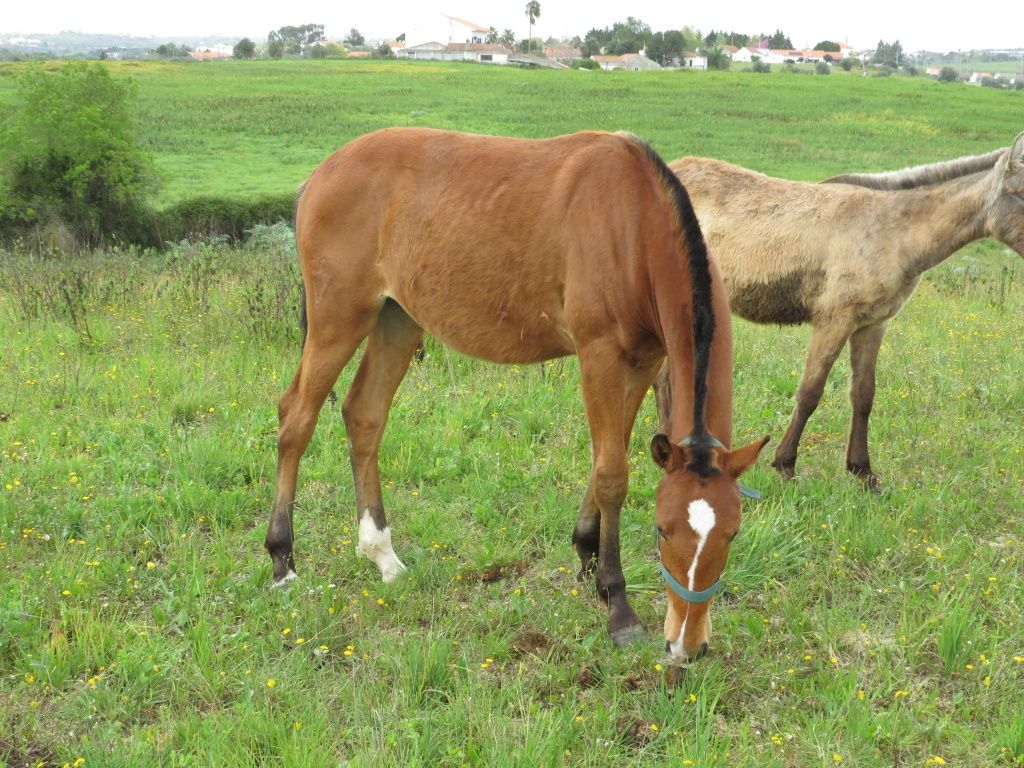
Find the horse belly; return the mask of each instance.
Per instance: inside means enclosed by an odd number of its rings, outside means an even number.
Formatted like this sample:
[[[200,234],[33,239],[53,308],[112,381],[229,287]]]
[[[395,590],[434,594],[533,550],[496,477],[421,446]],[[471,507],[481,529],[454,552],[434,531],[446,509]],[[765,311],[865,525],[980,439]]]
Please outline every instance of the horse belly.
[[[533,363],[573,354],[576,350],[571,334],[565,324],[560,306],[549,303],[524,303],[518,306],[493,300],[483,302],[480,295],[475,300],[455,294],[443,302],[432,301],[418,293],[411,295],[400,290],[394,298],[422,328],[447,346],[469,356],[500,363]]]
[[[785,275],[766,275],[763,280],[726,281],[730,308],[733,313],[755,323],[788,325],[810,322],[812,314],[809,299],[819,292],[823,274],[813,273],[805,274],[792,273]]]

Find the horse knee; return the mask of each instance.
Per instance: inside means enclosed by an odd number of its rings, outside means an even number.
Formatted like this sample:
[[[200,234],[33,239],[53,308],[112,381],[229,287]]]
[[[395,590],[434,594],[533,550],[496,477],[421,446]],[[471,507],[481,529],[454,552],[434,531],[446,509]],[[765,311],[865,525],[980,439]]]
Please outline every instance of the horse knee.
[[[619,509],[624,502],[628,486],[628,469],[626,465],[612,467],[608,466],[595,468],[593,485],[595,497],[600,507],[605,509],[610,508]]]

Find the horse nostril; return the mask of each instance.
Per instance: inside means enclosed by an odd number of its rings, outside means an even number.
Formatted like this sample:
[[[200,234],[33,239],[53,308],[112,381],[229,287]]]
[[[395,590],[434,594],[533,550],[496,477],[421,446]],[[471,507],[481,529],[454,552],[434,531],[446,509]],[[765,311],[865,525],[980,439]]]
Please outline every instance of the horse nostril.
[[[665,645],[665,649],[666,653],[670,653],[671,651],[671,641],[667,640],[666,639]]]
[[[708,653],[709,647],[708,642],[703,642],[697,655],[695,658],[698,659],[702,658]]]

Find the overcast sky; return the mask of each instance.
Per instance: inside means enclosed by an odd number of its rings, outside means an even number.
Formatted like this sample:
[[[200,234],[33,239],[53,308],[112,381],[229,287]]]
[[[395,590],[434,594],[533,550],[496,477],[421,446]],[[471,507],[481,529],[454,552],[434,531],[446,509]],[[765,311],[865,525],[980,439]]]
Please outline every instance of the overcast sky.
[[[994,0],[976,5],[939,3],[923,4],[885,0],[840,1],[814,0],[774,3],[763,0],[736,0],[713,3],[672,3],[665,0],[540,0],[541,15],[535,27],[535,37],[584,35],[592,27],[607,27],[631,14],[657,31],[689,25],[705,33],[713,29],[753,34],[781,29],[796,47],[808,47],[826,38],[861,48],[874,48],[879,40],[901,42],[905,51],[1024,47],[1024,11],[1019,0]],[[512,29],[520,39],[527,37],[526,0],[393,0],[332,4],[294,0],[288,2],[185,0],[147,2],[143,0],[36,0],[4,0],[0,21],[0,34],[52,33],[67,30],[94,33],[121,33],[145,36],[184,36],[221,35],[264,39],[270,29],[313,22],[325,24],[327,36],[341,40],[353,26],[368,38],[389,38],[442,13],[467,19],[481,25]]]

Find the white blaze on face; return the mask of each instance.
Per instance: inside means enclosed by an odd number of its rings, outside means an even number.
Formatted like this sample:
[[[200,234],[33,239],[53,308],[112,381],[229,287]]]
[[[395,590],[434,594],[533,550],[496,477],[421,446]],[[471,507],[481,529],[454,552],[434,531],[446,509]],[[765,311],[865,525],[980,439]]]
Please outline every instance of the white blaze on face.
[[[716,523],[716,515],[712,507],[703,499],[698,499],[691,502],[688,508],[688,522],[690,526],[698,536],[698,542],[691,565],[687,572],[688,580],[687,588],[694,592],[694,583],[699,557],[710,533]],[[672,655],[677,658],[684,658],[686,654],[683,643],[686,627],[687,617],[684,617],[678,638],[670,646]]]
[[[359,540],[357,551],[375,562],[379,569],[384,582],[392,582],[400,572],[405,570],[405,566],[393,551],[389,526],[380,531],[371,517],[370,510],[366,509],[359,525]]]

